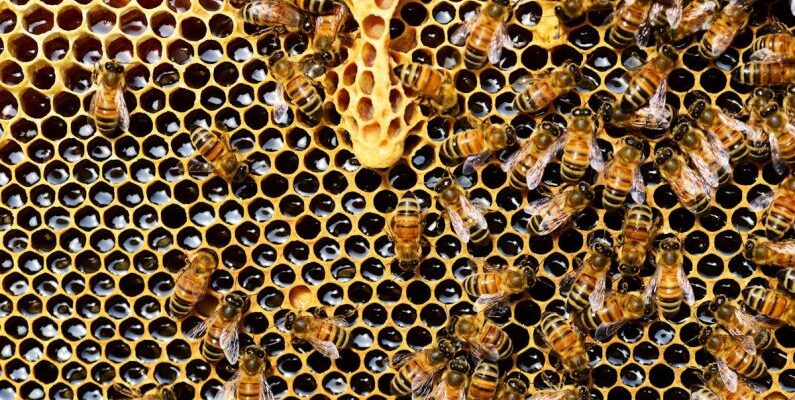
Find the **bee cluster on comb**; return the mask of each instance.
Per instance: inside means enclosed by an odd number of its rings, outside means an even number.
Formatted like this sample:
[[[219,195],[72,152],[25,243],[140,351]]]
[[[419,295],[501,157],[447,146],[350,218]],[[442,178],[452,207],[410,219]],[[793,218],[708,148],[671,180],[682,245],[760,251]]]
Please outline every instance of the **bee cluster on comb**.
[[[794,1],[778,0],[9,0],[0,3],[0,292],[0,398],[49,399],[382,399],[405,398],[489,400],[626,399],[791,399],[795,390],[795,70]]]

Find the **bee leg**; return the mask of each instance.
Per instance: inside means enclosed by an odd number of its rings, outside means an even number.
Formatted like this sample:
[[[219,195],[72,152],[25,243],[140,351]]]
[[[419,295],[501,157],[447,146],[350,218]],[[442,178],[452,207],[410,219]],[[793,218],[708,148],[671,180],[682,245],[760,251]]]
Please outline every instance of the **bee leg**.
[[[540,330],[540,328],[537,324],[533,329],[533,337],[534,341],[538,347],[543,348],[548,348],[549,346]]]

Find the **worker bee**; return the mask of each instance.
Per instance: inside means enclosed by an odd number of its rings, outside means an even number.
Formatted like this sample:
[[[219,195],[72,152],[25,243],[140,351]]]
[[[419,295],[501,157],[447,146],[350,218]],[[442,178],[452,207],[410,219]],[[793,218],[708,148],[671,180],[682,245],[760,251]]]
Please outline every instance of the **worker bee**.
[[[350,35],[344,35],[340,32],[346,21],[350,16],[350,11],[346,6],[339,4],[332,7],[331,14],[317,16],[315,19],[315,25],[314,32],[311,44],[313,50],[323,61],[326,66],[334,66],[340,63],[339,57],[343,43],[351,44]],[[331,4],[331,1],[325,2]]]
[[[721,144],[716,141],[713,135],[709,135],[702,130],[698,128],[690,120],[683,120],[673,128],[672,133],[674,139],[687,155],[695,169],[711,187],[715,188],[728,182],[732,169],[730,163],[730,158],[728,153]]]
[[[566,386],[566,387],[550,390],[543,391],[535,394],[525,400],[588,400],[592,398],[586,386]]]
[[[623,145],[604,169],[599,179],[604,185],[602,202],[605,207],[612,209],[621,207],[629,194],[633,201],[641,205],[645,200],[645,185],[640,170],[640,164],[646,159],[642,151],[646,142],[633,136],[628,136],[623,139]]]
[[[768,103],[774,100],[774,95],[773,91],[766,87],[762,88],[755,88],[748,100],[746,105],[749,115],[748,125],[750,129],[747,133],[749,156],[753,159],[759,161],[765,161],[769,159],[770,155],[769,135],[764,124],[764,118],[760,114],[764,110]]]
[[[466,345],[469,350],[476,358],[496,361],[510,357],[513,351],[513,345],[511,340],[507,333],[491,322],[481,314],[476,315],[452,316],[446,331],[455,339]]]
[[[311,15],[300,9],[286,0],[252,0],[244,5],[240,11],[240,18],[245,22],[262,28],[261,33],[273,31],[279,34],[290,32],[312,33],[314,25]]]
[[[694,0],[687,4],[682,11],[679,23],[670,35],[673,41],[679,41],[697,32],[708,29],[716,18],[720,11],[720,2],[716,0]]]
[[[760,318],[769,321],[779,321],[791,325],[795,325],[795,301],[786,294],[780,291],[756,286],[746,288],[742,292],[744,302],[750,309],[758,313]]]
[[[791,120],[795,120],[795,85],[790,85],[787,89],[784,97],[782,106],[786,114]]]
[[[426,64],[412,63],[398,65],[393,70],[394,73],[405,86],[413,90],[419,94],[422,103],[426,103],[436,110],[444,114],[455,114],[458,108],[458,96],[453,81],[452,75],[447,71],[438,70]]]
[[[439,400],[463,400],[469,383],[470,364],[463,355],[450,360],[447,368],[444,372],[439,382],[427,398]]]
[[[777,274],[777,279],[779,280],[778,287],[780,290],[785,292],[791,295],[795,295],[795,269],[791,268],[781,269]]]
[[[573,215],[582,211],[588,206],[593,199],[594,193],[590,186],[583,182],[576,185],[569,186],[553,197],[544,197],[531,203],[525,208],[525,212],[531,215],[527,228],[530,233],[537,235],[546,235],[554,231],[568,221]]]
[[[392,394],[398,396],[406,396],[412,394],[416,396],[421,396],[428,393],[432,389],[435,378],[457,351],[457,347],[454,342],[445,338],[440,338],[439,342],[421,351],[410,353],[399,353],[391,359],[391,367],[397,371],[391,383]]]
[[[480,208],[467,198],[465,191],[449,177],[444,177],[436,188],[438,201],[445,210],[450,219],[451,226],[462,242],[467,243],[471,242],[476,245],[481,245],[487,242],[489,238],[489,232],[487,223]]]
[[[270,371],[271,365],[267,358],[265,350],[257,346],[251,345],[246,348],[242,356],[240,365],[236,373],[228,380],[219,393],[217,393],[215,399],[220,400],[274,400],[275,398],[267,381],[268,372]]]
[[[528,389],[527,385],[519,373],[514,372],[505,377],[505,379],[500,384],[498,388],[497,394],[493,399],[510,400],[524,400]]]
[[[208,163],[202,162],[195,158],[191,159],[188,164],[188,170],[191,172],[206,173],[213,173],[230,182],[237,183],[243,182],[250,172],[250,168],[247,162],[241,159],[240,153],[237,148],[231,145],[228,135],[210,129],[198,124],[191,127],[190,138],[192,143],[198,154],[202,156]]]
[[[660,103],[660,98],[664,101],[665,86],[660,90],[660,85],[666,80],[668,75],[677,65],[678,55],[674,47],[668,44],[661,46],[656,57],[628,73],[629,77],[627,84],[627,88],[621,97],[619,105],[622,111],[626,112],[630,112],[638,110],[651,100],[654,95],[658,94],[658,98],[657,103]],[[655,108],[659,108],[658,104]]]
[[[486,65],[487,61],[492,64],[498,64],[503,48],[512,48],[511,40],[506,27],[507,22],[511,16],[513,7],[512,0],[488,0],[478,12],[471,15],[450,37],[450,42],[456,45],[465,44],[464,61],[467,68],[472,69],[479,69]]]
[[[225,356],[231,365],[237,363],[239,352],[238,325],[248,304],[248,299],[238,293],[230,293],[224,297],[210,318],[198,324],[189,331],[186,336],[193,341],[204,335],[201,345],[201,353],[208,362],[214,363],[219,361]]]
[[[694,303],[695,299],[692,287],[683,268],[683,256],[681,243],[677,237],[668,237],[661,242],[655,258],[656,270],[645,289],[643,296],[645,304],[651,304],[654,296],[656,295],[659,307],[665,316],[671,318],[677,314],[683,301],[689,305]]]
[[[153,392],[154,393],[144,395],[138,388],[132,388],[120,383],[112,383],[112,389],[121,397],[113,397],[117,400],[178,400],[174,392],[170,387],[163,385],[158,386]]]
[[[299,316],[294,312],[289,312],[285,317],[284,327],[291,332],[293,342],[308,342],[317,351],[322,355],[331,359],[336,359],[340,358],[339,349],[343,349],[349,346],[351,339],[350,333],[346,329],[349,325],[344,316],[342,317],[327,317],[323,314],[321,309],[316,309],[312,315],[307,315]]]
[[[124,67],[116,61],[112,60],[96,64],[92,76],[92,82],[98,87],[92,99],[89,108],[89,112],[99,132],[107,136],[115,136],[118,127],[122,132],[129,128],[129,114],[124,97],[124,91],[126,84],[124,73]]]
[[[580,333],[573,328],[563,317],[555,313],[549,312],[545,312],[542,316],[538,326],[535,330],[534,336],[538,339],[536,343],[543,347],[547,347],[555,354],[562,364],[567,374],[578,384],[586,384],[590,376],[590,370],[589,359],[583,339]]]
[[[172,317],[179,319],[184,318],[204,296],[210,283],[210,279],[212,274],[218,266],[218,259],[214,253],[205,249],[200,249],[194,254],[192,258],[176,279],[174,292],[172,294],[169,301],[169,312]]]
[[[719,369],[716,365],[710,365],[702,376],[705,386],[701,388],[703,391],[695,397],[691,396],[691,400],[761,400],[766,397],[760,394],[765,391],[765,387],[746,380],[737,380],[737,387],[733,391],[726,385]],[[716,397],[709,397],[714,395]]]
[[[691,390],[691,394],[688,400],[724,400],[723,398],[704,386],[696,385]]]
[[[613,101],[607,101],[602,104],[599,113],[602,117],[604,124],[619,128],[632,129],[664,130],[669,128],[675,114],[672,106],[666,103],[666,95],[667,85],[665,80],[664,80],[659,83],[656,90],[649,100],[647,105],[634,111],[628,112],[623,111],[620,107],[616,107]]]
[[[598,310],[592,310],[589,305],[581,312],[575,315],[573,320],[575,325],[582,331],[586,331],[595,330],[594,337],[598,340],[606,340],[611,337],[625,324],[631,321],[637,320],[647,316],[651,313],[652,308],[645,305],[642,298],[632,293],[628,293],[623,290],[611,292],[605,297],[604,306]]]
[[[555,13],[562,22],[566,23],[581,16],[586,13],[592,11],[608,9],[614,7],[615,0],[562,0],[554,7]]]
[[[713,315],[718,325],[740,341],[744,343],[743,347],[754,347],[760,351],[768,349],[773,343],[773,336],[770,330],[762,326],[761,322],[734,305],[723,295],[718,295],[709,306],[709,310]]]
[[[470,117],[470,124],[472,128],[459,133],[448,138],[442,143],[439,154],[442,161],[447,165],[459,162],[464,159],[463,173],[468,174],[473,172],[476,166],[485,162],[495,152],[503,149],[516,142],[516,130],[509,124],[493,124],[486,120],[479,123]]]
[[[660,218],[654,216],[651,208],[644,204],[638,204],[632,206],[627,212],[625,217],[621,235],[619,237],[619,249],[618,253],[619,271],[623,277],[632,277],[636,276],[640,273],[640,269],[644,262],[648,251],[655,237],[660,224]]]
[[[422,256],[422,248],[423,240],[422,235],[424,228],[424,214],[421,208],[418,200],[413,193],[410,191],[405,193],[398,203],[395,214],[387,227],[388,233],[395,246],[395,254],[400,268],[405,271],[412,270],[416,268]]]
[[[754,61],[760,61],[781,62],[795,60],[795,36],[788,32],[785,28],[780,31],[764,35],[755,40],[752,45],[753,52],[750,59]]]
[[[475,304],[475,310],[487,312],[504,305],[509,296],[522,293],[535,284],[536,280],[535,272],[531,266],[524,264],[518,267],[496,266],[487,263],[483,267],[481,272],[470,275],[464,279],[463,288],[469,295],[476,299]]]
[[[750,202],[750,209],[754,212],[767,209],[766,213],[767,217],[765,222],[765,226],[767,237],[773,240],[781,238],[795,223],[795,176],[788,176],[780,185],[777,191],[761,195]]]
[[[476,366],[473,371],[467,391],[466,400],[492,400],[496,394],[499,378],[499,368],[495,361],[485,360],[481,360]]]
[[[618,8],[612,16],[611,24],[606,35],[606,41],[613,46],[617,48],[623,48],[629,45],[639,32],[641,25],[645,21],[653,2],[652,0],[642,0],[626,1]]]
[[[746,241],[744,254],[746,258],[758,265],[771,265],[786,268],[795,268],[795,240],[786,240],[774,242],[762,238],[758,236],[748,237],[750,238]]]
[[[512,88],[518,93],[514,99],[513,107],[520,112],[529,113],[535,113],[543,110],[558,97],[571,91],[580,83],[585,81],[583,73],[579,65],[569,62],[567,62],[562,65],[537,75],[526,75],[520,78],[512,84]]]
[[[767,59],[760,61],[753,61],[747,62],[735,68],[731,73],[732,79],[742,84],[756,86],[775,86],[795,84],[795,70],[791,63]]]
[[[341,0],[291,0],[294,5],[303,10],[312,14],[317,15],[323,15],[333,13],[334,7],[340,5]]]
[[[767,374],[767,368],[762,360],[757,354],[752,341],[742,341],[733,336],[719,333],[710,327],[705,327],[701,337],[704,344],[704,349],[717,360],[716,365],[723,383],[731,392],[736,392],[738,385],[738,374],[750,379],[759,379]]]
[[[700,214],[704,212],[708,209],[712,196],[712,192],[711,188],[701,175],[688,166],[683,157],[671,147],[663,146],[658,148],[655,154],[655,162],[662,176],[669,184],[672,190],[677,196],[684,207],[695,214]]]
[[[558,151],[562,148],[565,138],[559,125],[549,121],[544,121],[540,125],[519,150],[512,154],[502,167],[503,172],[510,172],[510,185],[517,190],[535,189],[541,181],[545,168]]]
[[[612,260],[613,253],[609,243],[604,240],[594,240],[587,258],[583,261],[578,261],[579,265],[566,274],[562,279],[560,286],[562,291],[568,291],[566,306],[569,313],[579,312],[590,305],[593,310],[599,310],[603,306],[607,287],[607,276]]]
[[[560,174],[564,181],[571,183],[576,182],[584,176],[589,165],[598,172],[602,171],[604,167],[604,160],[600,149],[596,141],[597,125],[593,117],[593,113],[587,108],[579,107],[572,111],[572,122],[567,131],[567,139],[563,147],[563,154],[561,160],[561,167]]]
[[[741,29],[745,27],[751,12],[751,7],[754,0],[729,0],[728,4],[722,9],[708,29],[701,38],[698,46],[699,54],[705,58],[712,60],[717,59],[730,45],[736,35]]]
[[[274,106],[274,120],[281,124],[287,123],[288,101],[298,107],[308,119],[309,124],[317,125],[323,117],[323,100],[310,75],[310,71],[324,69],[316,60],[297,63],[286,58],[286,54],[281,50],[275,52],[269,59],[269,65],[272,73],[277,83],[277,97]]]
[[[789,117],[773,102],[771,102],[759,113],[764,120],[764,125],[769,137],[771,152],[771,156],[775,170],[781,174],[786,173],[787,167],[795,165],[795,126],[790,121]]]

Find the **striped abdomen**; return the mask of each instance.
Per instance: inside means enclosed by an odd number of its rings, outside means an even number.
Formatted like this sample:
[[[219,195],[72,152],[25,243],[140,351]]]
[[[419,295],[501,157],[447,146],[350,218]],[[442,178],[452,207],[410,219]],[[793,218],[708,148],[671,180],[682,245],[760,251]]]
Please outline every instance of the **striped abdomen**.
[[[533,83],[514,98],[514,106],[519,112],[534,113],[543,109],[555,100],[560,93],[552,84],[551,79],[539,79]]]
[[[727,124],[722,122],[716,125],[713,132],[718,139],[727,150],[728,151],[732,162],[736,163],[738,162],[748,155],[748,149],[746,141],[742,132],[733,128]]]
[[[605,172],[605,182],[602,203],[607,208],[618,208],[622,206],[631,188],[635,174],[636,167],[622,162],[615,162],[611,168]]]
[[[774,319],[782,319],[789,311],[789,303],[788,299],[771,290],[756,286],[745,289],[743,292],[743,297],[746,304],[752,309],[759,313]]]
[[[769,209],[765,223],[765,228],[769,239],[776,239],[780,238],[792,227],[795,222],[795,201],[792,200],[795,196],[779,195]]]
[[[98,90],[103,91],[102,96],[97,98],[93,116],[98,131],[104,134],[111,134],[115,132],[119,124],[120,120],[119,104],[116,101],[116,89],[108,89],[101,86]],[[99,92],[94,95],[99,96]]]
[[[490,273],[473,274],[466,277],[463,284],[465,290],[470,296],[477,297],[489,294],[496,294],[501,292],[503,274],[499,273],[489,272]]]
[[[396,69],[396,74],[403,84],[426,96],[437,96],[444,80],[444,76],[427,65],[412,63],[400,65]]]
[[[774,135],[778,146],[782,162],[788,166],[795,164],[795,137],[790,133],[786,127],[781,127],[781,129],[773,130],[770,134]]]
[[[174,292],[170,298],[169,307],[170,314],[175,318],[179,319],[184,318],[203,297],[208,283],[197,274],[182,274],[178,279],[176,283]]]
[[[480,20],[476,22],[477,26],[473,30],[467,40],[465,48],[464,59],[466,67],[472,69],[478,69],[486,65],[488,54],[488,50],[495,33],[495,27],[490,18],[483,16],[479,16]]]
[[[767,368],[760,358],[743,350],[741,346],[737,343],[737,347],[723,353],[724,361],[737,373],[750,379],[759,379],[767,373]]]
[[[238,389],[236,400],[260,400],[261,384],[261,376],[251,374],[241,371],[241,375],[237,391]]]
[[[513,351],[513,347],[511,339],[505,332],[495,325],[490,323],[484,324],[479,333],[477,340],[481,343],[494,346],[497,350],[499,359],[501,360],[511,356]]]
[[[317,341],[327,341],[333,343],[338,349],[342,349],[348,347],[350,336],[347,331],[330,322],[320,322],[317,332]]]
[[[589,164],[590,156],[590,149],[591,139],[588,135],[591,133],[579,132],[581,133],[573,133],[564,146],[561,164],[560,174],[564,181],[571,182],[576,182],[584,176]]]
[[[191,134],[191,140],[198,153],[202,155],[208,162],[213,162],[227,150],[223,142],[211,131],[200,127],[196,127]]]
[[[627,220],[622,232],[625,242],[643,243],[644,244],[649,242],[651,238],[654,223],[651,208],[645,205],[638,205],[631,208],[627,215]]]
[[[713,23],[709,29],[703,35],[698,46],[699,53],[705,58],[710,59],[715,59],[723,53],[729,46],[733,40],[736,33],[740,27],[732,27],[728,20],[724,15],[720,15]]]
[[[532,137],[527,145],[526,143],[527,149],[521,149],[522,153],[519,156],[511,171],[510,178],[510,185],[514,188],[520,190],[524,190],[528,188],[527,177],[528,172],[538,161],[542,152],[535,144],[534,139]]]
[[[293,103],[314,123],[319,123],[322,118],[322,100],[316,88],[309,79],[302,75],[297,75],[288,81],[284,86],[286,94]]]
[[[589,295],[593,292],[597,282],[596,276],[594,276],[595,272],[588,264],[582,266],[582,268],[586,268],[589,270],[582,271],[573,284],[567,297],[567,309],[569,313],[581,311],[589,305]]]
[[[302,23],[304,19],[301,12],[288,3],[281,3],[281,0],[261,0],[247,2],[241,9],[240,14],[244,22],[263,27],[279,27],[291,31],[299,31],[302,27]]]
[[[220,344],[220,337],[225,327],[225,323],[219,316],[208,329],[206,335],[201,344],[201,353],[208,362],[214,363],[219,361],[225,356]]]
[[[651,98],[657,89],[662,80],[666,78],[659,70],[652,65],[647,68],[643,68],[633,77],[621,99],[620,106],[622,110],[628,112],[637,110],[644,106]]]
[[[661,266],[658,268],[664,268],[658,284],[657,293],[658,304],[666,317],[671,317],[678,313],[682,302],[683,294],[682,288],[677,279],[676,272],[676,267]]]
[[[791,54],[793,49],[795,51],[795,37],[791,34],[787,32],[781,32],[779,33],[773,33],[762,36],[753,43],[753,50],[756,51],[763,49],[767,49],[775,53],[790,57],[795,55]]]
[[[472,375],[469,387],[467,391],[467,400],[491,400],[495,395],[499,378],[499,371],[496,363],[484,360],[477,365]]]
[[[421,208],[416,198],[412,193],[408,193],[401,198],[398,204],[396,214],[392,223],[392,230],[397,240],[416,241],[421,235]]]
[[[621,310],[621,305],[606,298],[603,308],[596,312],[595,312],[588,306],[583,311],[576,315],[575,323],[576,321],[579,326],[587,330],[598,328],[600,325],[610,323],[621,321],[623,317],[623,313]]]
[[[424,367],[425,363],[423,362],[427,355],[425,354],[420,354],[406,362],[394,377],[391,383],[392,395],[403,396],[408,395],[412,393],[412,382],[417,381],[424,382],[431,378],[434,371],[429,371]]]
[[[453,136],[445,140],[442,145],[440,151],[440,157],[447,163],[453,162],[488,150],[484,134],[484,130],[480,129],[471,129]]]
[[[461,208],[460,204],[454,204],[447,212],[453,212],[457,214],[461,217],[463,224],[470,232],[470,241],[474,244],[481,244],[488,239],[489,231],[485,228],[480,226],[475,218],[471,216]]]
[[[626,47],[634,39],[635,35],[645,18],[650,6],[650,2],[641,0],[637,0],[633,5],[628,6],[623,9],[624,12],[616,16],[615,22],[609,29],[607,36],[607,41],[617,47]]]
[[[568,359],[573,355],[585,353],[585,349],[578,334],[570,327],[563,317],[554,313],[546,313],[540,321],[543,334],[548,345],[557,353],[561,355],[563,359]]]
[[[296,5],[301,9],[309,12],[313,14],[324,14],[328,13],[332,11],[333,1],[331,0],[294,0]]]

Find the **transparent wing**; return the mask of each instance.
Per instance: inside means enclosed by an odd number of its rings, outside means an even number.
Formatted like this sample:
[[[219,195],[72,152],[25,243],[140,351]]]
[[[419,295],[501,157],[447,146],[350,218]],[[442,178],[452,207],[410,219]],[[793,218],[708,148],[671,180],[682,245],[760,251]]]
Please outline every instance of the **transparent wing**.
[[[186,337],[190,340],[196,340],[204,336],[209,326],[213,324],[217,314],[213,314],[211,317],[206,320],[199,323],[186,333]]]
[[[593,169],[599,172],[603,171],[605,162],[601,151],[596,140],[595,135],[591,135],[590,147],[589,151],[590,151],[589,157],[590,165]]]
[[[707,135],[699,135],[702,146],[706,154],[714,159],[720,167],[727,171],[731,171],[730,157],[729,153],[721,144],[717,137],[710,133],[705,134]]]
[[[685,302],[689,305],[694,304],[695,300],[693,289],[686,275],[684,268],[680,265],[677,269],[677,280],[681,287],[683,291],[683,298]]]
[[[283,124],[288,124],[288,110],[289,110],[286,99],[283,85],[279,84],[277,86],[277,92],[276,99],[274,105],[274,119],[276,123]]]
[[[719,55],[723,53],[727,48],[731,40],[729,40],[731,36],[736,33],[730,29],[725,32],[721,32],[716,35],[713,39],[710,47],[711,53],[715,55]]]
[[[767,192],[762,194],[758,196],[750,202],[749,207],[750,211],[758,212],[766,209],[772,204],[775,197],[775,192],[771,191],[772,192]]]
[[[676,28],[680,25],[682,15],[683,7],[683,0],[675,0],[671,6],[666,9],[665,13],[670,27],[672,28]]]
[[[328,341],[310,340],[310,342],[316,351],[317,351],[322,355],[331,359],[336,359],[340,358],[339,351],[333,342]]]
[[[532,84],[540,79],[540,76],[538,77],[531,75],[526,75],[519,78],[511,84],[512,89],[517,93],[523,92],[529,88]]]
[[[427,400],[444,399],[448,399],[447,386],[444,381],[444,378],[442,378],[431,391],[430,391],[425,395],[419,398],[419,400]]]
[[[413,395],[416,396],[427,393],[433,388],[434,380],[435,376],[438,375],[438,370],[432,374],[427,375],[425,374],[416,374],[411,383],[412,391]]]
[[[782,241],[771,242],[773,241],[767,242],[767,246],[770,253],[776,253],[784,255],[795,258],[795,240],[780,240]]]
[[[213,168],[209,163],[202,161],[197,158],[193,158],[188,160],[188,164],[187,169],[189,173],[198,174],[209,174],[213,173]]]
[[[718,113],[719,117],[722,121],[724,123],[729,126],[733,129],[742,132],[744,136],[747,136],[749,131],[753,130],[749,125],[737,119],[730,116],[723,112]]]
[[[236,364],[239,357],[239,346],[238,323],[239,318],[236,319],[222,330],[219,340],[222,349],[226,357],[230,364]]]
[[[583,263],[575,268],[567,272],[562,278],[559,286],[564,292],[568,292],[571,288],[574,282],[576,282],[579,277],[582,273],[584,269],[584,263]],[[590,261],[585,261],[586,262]]]
[[[462,208],[467,215],[475,220],[476,224],[479,228],[484,229],[487,227],[487,222],[480,209],[464,196],[462,194],[459,199]]]
[[[778,53],[766,48],[762,48],[752,53],[749,60],[761,63],[777,63],[787,61],[788,58],[784,54]]]
[[[682,173],[675,179],[668,180],[668,181],[675,193],[685,193],[694,198],[701,194],[706,196],[711,199],[712,196],[710,186],[704,181],[702,177],[687,165],[682,165]],[[692,212],[695,212],[691,204],[683,204],[686,208]]]
[[[473,14],[458,28],[454,31],[450,38],[450,42],[455,45],[460,46],[464,44],[466,39],[474,29],[480,16],[480,11],[476,12],[478,13]]]
[[[565,397],[567,393],[564,391],[547,391],[538,393],[526,399],[527,400],[559,400]]]
[[[398,370],[406,363],[410,360],[417,356],[418,352],[405,352],[399,353],[394,355],[390,360],[390,364],[393,369]]]
[[[470,235],[469,231],[460,215],[456,212],[448,211],[447,213],[450,219],[451,225],[456,235],[460,238],[463,243],[469,243]]]
[[[502,171],[507,173],[512,170],[519,160],[527,157],[532,149],[532,146],[530,142],[526,142],[524,146],[510,155],[502,165],[501,167]]]
[[[646,196],[645,188],[645,184],[641,173],[640,168],[636,168],[635,174],[630,191],[630,195],[633,200],[636,204],[644,204]]]
[[[771,153],[771,157],[774,168],[776,172],[780,174],[784,174],[787,169],[783,161],[781,149],[778,143],[778,140],[775,133],[769,135],[769,141]]]
[[[562,193],[552,198],[552,201],[547,202],[543,208],[538,210],[534,215],[545,215],[540,224],[539,225],[540,230],[539,234],[544,235],[551,233],[559,227],[569,219],[575,210],[565,207],[566,193]]]
[[[235,400],[237,396],[238,387],[240,382],[241,376],[241,371],[239,368],[232,377],[226,382],[221,390],[215,395],[215,400]]]
[[[130,121],[129,116],[129,112],[127,108],[123,90],[117,90],[115,99],[119,112],[119,126],[122,131],[127,131],[129,127],[129,123]]]
[[[139,398],[143,397],[141,391],[136,388],[132,388],[124,384],[116,382],[117,383],[113,383],[111,387],[115,390],[118,394],[130,399]]]
[[[535,215],[540,213],[543,210],[549,207],[555,197],[543,197],[529,203],[524,209],[525,212],[531,215]]]
[[[499,24],[493,35],[491,42],[489,44],[488,54],[489,62],[492,64],[497,64],[499,61],[502,53],[502,49],[507,46],[510,41],[506,28],[504,24]]]
[[[740,325],[745,327],[749,327],[753,330],[757,330],[761,329],[760,325],[758,320],[749,314],[743,311],[738,307],[734,307],[734,314],[736,318]],[[742,332],[735,327],[731,326],[732,327],[724,327],[728,332],[734,336],[741,336]]]
[[[741,345],[744,351],[749,354],[754,355],[756,354],[756,345],[753,337],[749,335],[741,335],[734,337]]]
[[[506,296],[501,293],[496,293],[494,294],[487,294],[479,296],[475,302],[474,309],[476,312],[480,312],[487,311],[505,302]]]
[[[99,104],[100,104],[100,99],[104,100],[105,96],[105,94],[104,96],[105,90],[100,86],[92,97],[92,99],[89,106],[89,112],[92,117],[95,115]]]
[[[594,337],[598,340],[602,341],[607,340],[613,336],[625,323],[627,321],[616,321],[618,322],[607,323],[603,323],[598,326],[595,332]]]
[[[719,359],[717,362],[717,367],[719,375],[725,386],[729,391],[733,393],[737,391],[738,383],[738,377],[736,373],[730,369],[728,365],[724,361]]]
[[[492,153],[487,151],[469,157],[464,161],[462,169],[463,173],[468,175],[474,173],[477,167],[483,164],[488,161]]]
[[[670,109],[664,104],[658,107],[646,106],[637,110],[626,123],[616,123],[616,125],[627,127],[631,127],[654,130],[660,130],[667,129],[670,125],[672,114]]]
[[[650,304],[656,291],[660,281],[662,273],[662,267],[657,265],[655,272],[650,279],[643,293],[643,298],[644,304]]]
[[[589,301],[592,311],[598,311],[602,309],[604,305],[605,296],[607,292],[607,274],[605,273],[598,279],[593,292],[589,296]]]
[[[275,396],[272,391],[267,381],[267,374],[262,374],[260,378],[260,397],[259,395],[260,400],[275,400]]]
[[[537,160],[528,170],[526,174],[526,182],[528,186],[528,189],[532,190],[539,186],[546,167],[555,155],[561,149],[564,144],[566,139],[566,135],[561,135],[551,147],[543,154],[541,158]]]

